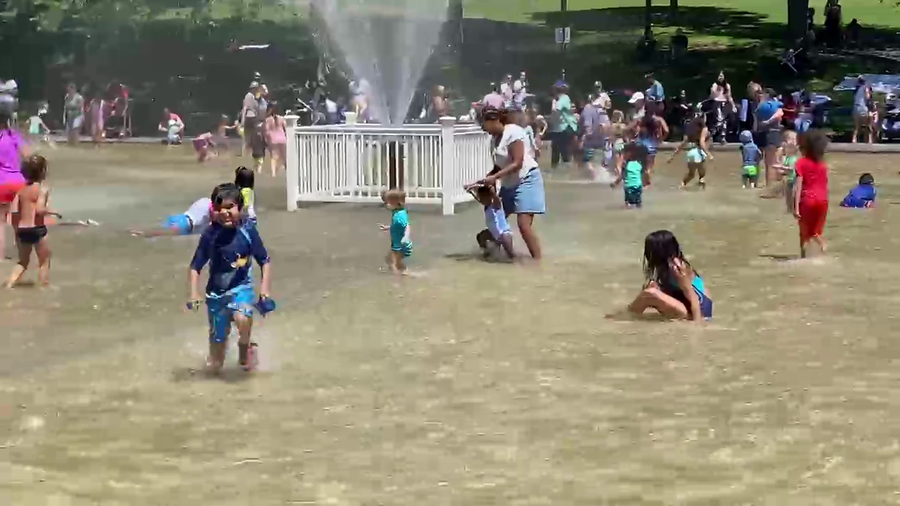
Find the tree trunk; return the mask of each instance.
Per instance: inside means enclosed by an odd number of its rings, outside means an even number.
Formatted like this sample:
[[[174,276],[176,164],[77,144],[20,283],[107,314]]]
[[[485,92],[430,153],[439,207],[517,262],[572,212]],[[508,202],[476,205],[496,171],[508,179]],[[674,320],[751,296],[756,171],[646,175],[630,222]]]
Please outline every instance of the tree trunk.
[[[670,7],[669,18],[671,22],[677,21],[678,15],[678,10],[679,6],[678,4],[678,0],[670,0]]]
[[[809,0],[787,0],[788,16],[788,38],[791,42],[791,46],[795,42],[805,37],[807,30],[807,13],[809,6]]]
[[[651,33],[652,29],[652,0],[646,0],[645,9],[645,35]]]

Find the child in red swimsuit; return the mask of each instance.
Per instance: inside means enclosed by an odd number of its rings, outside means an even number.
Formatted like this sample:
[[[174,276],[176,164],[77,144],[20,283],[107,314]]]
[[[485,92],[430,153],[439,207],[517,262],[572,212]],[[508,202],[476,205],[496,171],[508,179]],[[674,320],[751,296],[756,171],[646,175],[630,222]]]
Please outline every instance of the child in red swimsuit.
[[[801,257],[807,257],[807,248],[810,241],[814,241],[819,247],[821,253],[826,253],[827,247],[823,235],[828,209],[828,168],[824,161],[824,156],[829,139],[821,131],[813,130],[800,136],[799,144],[802,157],[796,162],[796,178],[794,186],[794,214],[799,226]]]

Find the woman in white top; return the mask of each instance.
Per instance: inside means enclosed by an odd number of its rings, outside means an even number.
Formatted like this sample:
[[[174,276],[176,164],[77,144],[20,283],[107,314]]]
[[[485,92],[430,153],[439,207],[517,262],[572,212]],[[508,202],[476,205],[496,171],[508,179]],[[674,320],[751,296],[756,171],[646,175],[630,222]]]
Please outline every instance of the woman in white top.
[[[736,110],[731,87],[727,81],[724,72],[720,72],[716,80],[710,88],[710,98],[713,102],[716,119],[716,124],[712,133],[715,140],[721,142],[725,141],[727,130],[727,119],[729,115],[733,114]]]
[[[500,197],[506,216],[516,215],[517,224],[523,239],[532,257],[538,261],[541,257],[540,241],[533,229],[534,214],[545,214],[545,193],[541,172],[533,155],[534,149],[524,129],[515,123],[514,118],[505,111],[487,110],[483,118],[483,130],[493,136],[495,141],[494,158],[495,167],[483,181],[484,185],[495,185],[497,181],[501,181]]]

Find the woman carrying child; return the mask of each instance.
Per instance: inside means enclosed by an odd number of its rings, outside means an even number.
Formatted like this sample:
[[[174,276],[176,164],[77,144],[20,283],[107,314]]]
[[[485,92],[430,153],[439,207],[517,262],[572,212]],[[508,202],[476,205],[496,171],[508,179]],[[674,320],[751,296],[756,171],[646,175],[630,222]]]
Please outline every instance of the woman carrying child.
[[[483,130],[494,137],[494,168],[481,183],[486,186],[494,186],[500,180],[501,186],[499,195],[507,217],[514,214],[522,237],[533,259],[540,260],[542,256],[540,242],[533,228],[534,216],[544,214],[546,210],[543,179],[537,162],[534,158],[524,129],[514,123],[507,111],[489,109],[483,112]]]

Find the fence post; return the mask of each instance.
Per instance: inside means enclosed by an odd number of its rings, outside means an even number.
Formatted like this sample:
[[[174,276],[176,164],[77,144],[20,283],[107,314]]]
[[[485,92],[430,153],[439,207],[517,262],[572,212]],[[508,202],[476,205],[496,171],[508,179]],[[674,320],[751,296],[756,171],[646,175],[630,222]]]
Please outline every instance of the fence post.
[[[456,155],[455,137],[454,133],[456,120],[454,117],[446,116],[440,118],[442,146],[441,151],[442,166],[441,186],[442,190],[441,197],[443,215],[453,215],[455,210],[454,207],[454,196],[461,184],[458,180],[458,161]]]
[[[287,211],[295,211],[298,209],[299,191],[299,150],[297,132],[297,128],[299,116],[293,115],[289,115],[285,117],[286,123],[286,135],[287,139],[286,152],[286,179]]]

